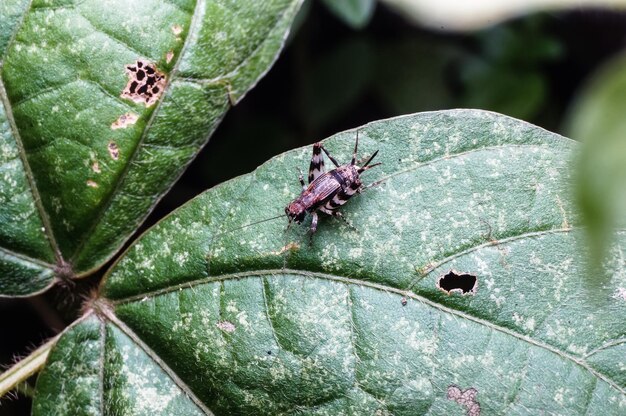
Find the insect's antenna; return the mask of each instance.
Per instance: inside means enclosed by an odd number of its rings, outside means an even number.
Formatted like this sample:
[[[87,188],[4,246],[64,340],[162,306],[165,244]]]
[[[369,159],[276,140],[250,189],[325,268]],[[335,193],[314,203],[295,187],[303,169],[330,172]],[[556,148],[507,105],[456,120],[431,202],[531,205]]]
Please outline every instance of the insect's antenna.
[[[280,214],[282,215],[279,215],[261,220],[247,224],[244,225],[233,230],[229,230],[232,231],[234,231],[240,229],[251,226],[266,222],[272,220],[279,218],[281,218],[285,216],[285,214]]]
[[[379,162],[369,166],[365,166],[357,170],[359,174],[367,170],[380,165],[383,163],[381,162]]]
[[[326,154],[336,167],[338,167],[340,166],[336,159],[330,155],[326,148],[322,146],[323,147],[321,147],[325,154]]]
[[[359,168],[358,173],[360,173],[366,170],[379,165],[382,163],[377,163],[373,165],[369,166],[368,167],[369,164],[374,158],[378,153],[378,149],[377,151],[373,153],[360,169]]]
[[[355,165],[356,164],[357,152],[358,147],[358,143],[359,137],[358,139],[359,130],[357,130],[356,133],[356,140],[354,150],[353,157],[351,161],[351,165]]]

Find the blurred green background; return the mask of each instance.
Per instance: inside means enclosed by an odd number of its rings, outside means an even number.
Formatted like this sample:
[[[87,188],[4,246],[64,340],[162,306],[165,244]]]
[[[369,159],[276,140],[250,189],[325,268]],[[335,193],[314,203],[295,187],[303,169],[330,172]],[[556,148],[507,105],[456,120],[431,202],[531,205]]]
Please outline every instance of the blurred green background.
[[[487,109],[519,118],[583,142],[584,153],[576,163],[579,186],[576,191],[591,228],[592,254],[599,262],[610,243],[611,228],[623,223],[626,210],[626,84],[626,12],[580,8],[568,11],[536,13],[473,32],[456,33],[420,27],[396,10],[373,0],[337,1],[311,0],[304,5],[285,49],[272,69],[238,106],[231,110],[208,144],[147,220],[140,232],[152,225],[169,212],[203,191],[228,179],[251,171],[268,159],[289,149],[310,144],[337,132],[375,120],[414,112],[465,107]],[[60,330],[75,318],[84,293],[96,284],[101,275],[77,283],[75,288],[58,287],[43,295],[30,299],[0,300],[0,365],[11,365],[15,355],[26,355],[29,349]],[[0,415],[21,415],[30,413],[30,400],[21,395],[16,399],[3,399],[0,405]]]

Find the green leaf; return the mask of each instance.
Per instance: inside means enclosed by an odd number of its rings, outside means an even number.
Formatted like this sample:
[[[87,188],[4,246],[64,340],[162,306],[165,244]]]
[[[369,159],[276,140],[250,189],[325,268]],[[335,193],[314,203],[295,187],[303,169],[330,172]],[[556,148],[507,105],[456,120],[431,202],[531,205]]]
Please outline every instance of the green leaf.
[[[330,11],[341,20],[349,26],[355,29],[359,29],[364,27],[368,24],[372,17],[376,3],[375,0],[342,0],[338,1],[334,0],[323,0],[323,2]]]
[[[0,5],[0,201],[0,295],[26,295],[46,288],[57,278],[81,277],[94,271],[117,252],[202,147],[229,107],[244,95],[270,67],[283,44],[301,0],[244,1],[151,0],[142,2],[82,0],[9,0]],[[156,82],[153,96],[135,97],[129,83],[132,67],[139,61],[161,73],[164,79]]]
[[[231,180],[199,196],[148,231],[113,267],[88,317],[65,334],[40,377],[34,406],[36,416],[55,406],[67,406],[67,415],[106,408],[109,414],[182,414],[203,406],[215,414],[323,414],[466,415],[473,389],[483,414],[536,414],[537,409],[554,414],[620,414],[626,406],[626,371],[619,365],[626,343],[626,268],[623,251],[626,247],[626,233],[621,233],[601,286],[589,288],[578,246],[581,233],[570,197],[570,160],[577,147],[575,142],[520,121],[492,113],[469,109],[418,114],[375,122],[358,129],[361,157],[378,150],[383,165],[363,174],[365,182],[385,181],[349,201],[341,210],[357,231],[332,218],[322,218],[310,245],[305,226],[293,225],[286,231],[286,217],[274,218],[300,191],[296,170],[308,167],[312,148],[297,149],[278,156],[248,175]],[[478,282],[475,294],[443,293],[435,284],[449,270],[475,275]],[[356,132],[350,130],[327,139],[324,146],[341,162],[350,159]],[[101,395],[77,381],[83,376],[87,384],[104,386]],[[147,402],[153,397],[162,398],[162,408]],[[94,358],[79,359],[82,350],[89,351]]]
[[[581,211],[586,221],[592,257],[596,263],[600,263],[606,254],[612,239],[613,230],[617,225],[626,225],[626,156],[626,86],[626,56],[622,55],[608,62],[597,72],[583,89],[569,113],[567,117],[565,129],[573,137],[584,142],[578,164],[578,200]]]

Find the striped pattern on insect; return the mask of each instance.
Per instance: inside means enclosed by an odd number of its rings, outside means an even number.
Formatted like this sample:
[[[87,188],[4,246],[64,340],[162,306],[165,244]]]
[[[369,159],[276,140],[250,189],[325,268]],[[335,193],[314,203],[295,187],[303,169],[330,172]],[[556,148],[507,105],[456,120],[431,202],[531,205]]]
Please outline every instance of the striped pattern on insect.
[[[313,216],[310,228],[311,236],[315,233],[318,223],[318,211],[338,218],[348,223],[338,209],[348,201],[355,193],[360,193],[364,188],[359,174],[382,163],[377,163],[369,165],[373,158],[377,155],[378,151],[374,152],[361,167],[357,165],[358,133],[351,163],[340,165],[319,142],[313,145],[313,153],[309,169],[308,186],[304,182],[302,174],[299,175],[299,180],[303,190],[299,196],[289,203],[285,210],[290,226],[293,221],[301,225],[308,212]],[[323,151],[336,167],[326,173],[324,166]]]

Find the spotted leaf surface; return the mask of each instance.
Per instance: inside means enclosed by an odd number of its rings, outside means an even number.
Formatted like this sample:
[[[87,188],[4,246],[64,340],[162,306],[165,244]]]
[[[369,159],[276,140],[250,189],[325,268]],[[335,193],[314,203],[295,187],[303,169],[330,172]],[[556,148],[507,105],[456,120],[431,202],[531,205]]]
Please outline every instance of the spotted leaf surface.
[[[26,295],[45,289],[57,277],[83,276],[98,268],[120,248],[205,143],[229,107],[239,101],[272,64],[282,46],[301,0],[239,1],[177,0],[173,1],[153,0],[134,2],[119,0],[2,0],[0,14],[0,295]]]
[[[602,271],[590,277],[581,243],[584,238],[570,195],[570,161],[576,154],[575,142],[515,119],[481,111],[461,110],[417,114],[375,122],[359,128],[360,157],[378,151],[382,165],[362,175],[365,182],[383,181],[349,201],[341,210],[355,230],[332,218],[323,217],[310,245],[305,225],[287,227],[286,217],[274,219],[300,191],[296,168],[307,169],[312,148],[297,149],[278,156],[251,173],[207,191],[159,223],[134,244],[110,271],[90,314],[97,315],[101,353],[103,394],[77,402],[71,410],[77,413],[97,403],[122,415],[138,406],[112,397],[131,397],[141,383],[171,392],[159,413],[168,415],[173,402],[211,414],[286,415],[448,415],[625,414],[626,369],[622,360],[626,336],[626,233],[621,232]],[[67,332],[40,378],[35,409],[66,402],[84,392],[72,383],[52,388],[43,381],[95,377],[90,366],[77,366],[71,353],[82,344],[71,340],[95,324],[87,319]],[[349,161],[357,132],[353,130],[326,139],[325,146],[339,161]],[[124,368],[119,375],[108,366]]]

